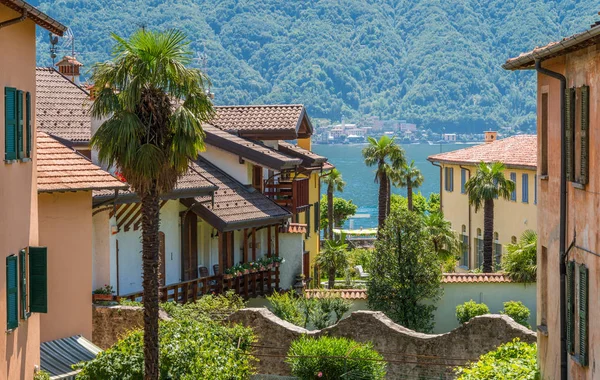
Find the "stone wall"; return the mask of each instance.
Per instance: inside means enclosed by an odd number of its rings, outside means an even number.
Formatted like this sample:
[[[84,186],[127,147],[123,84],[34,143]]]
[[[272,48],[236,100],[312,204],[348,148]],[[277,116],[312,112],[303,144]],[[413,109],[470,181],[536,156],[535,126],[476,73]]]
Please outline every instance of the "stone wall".
[[[530,343],[536,341],[536,334],[504,315],[487,315],[477,317],[447,334],[423,334],[410,330],[395,323],[380,312],[364,311],[355,312],[335,325],[320,331],[309,331],[281,320],[265,308],[251,308],[241,310],[231,316],[230,321],[251,327],[257,336],[256,348],[254,353],[259,360],[258,373],[284,375],[290,375],[289,368],[284,359],[291,342],[302,335],[319,336],[324,335],[350,338],[360,342],[372,342],[376,350],[382,354],[388,363],[388,379],[428,377],[443,378],[452,378],[452,368],[476,360],[481,355],[493,350],[499,345],[517,338]]]
[[[125,306],[105,306],[93,305],[92,316],[92,342],[99,347],[106,350],[120,339],[124,335],[131,330],[138,329],[143,327],[143,308],[139,307]],[[159,319],[164,320],[170,319],[167,314],[161,310],[159,315]]]

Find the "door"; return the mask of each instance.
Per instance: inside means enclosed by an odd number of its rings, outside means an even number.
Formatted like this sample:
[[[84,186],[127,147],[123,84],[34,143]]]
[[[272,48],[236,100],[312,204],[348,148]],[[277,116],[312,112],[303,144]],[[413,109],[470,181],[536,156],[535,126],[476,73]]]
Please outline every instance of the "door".
[[[186,281],[198,278],[197,268],[198,266],[197,219],[197,215],[192,212],[187,212],[183,218],[182,229],[182,237],[181,252],[182,258],[181,262],[182,268],[182,281]]]
[[[309,251],[305,251],[303,255],[303,273],[305,277],[305,279],[308,279],[310,276],[310,253]]]
[[[165,235],[163,231],[159,232],[159,252],[160,268],[159,277],[159,286],[163,287],[166,283],[166,267],[165,244]]]

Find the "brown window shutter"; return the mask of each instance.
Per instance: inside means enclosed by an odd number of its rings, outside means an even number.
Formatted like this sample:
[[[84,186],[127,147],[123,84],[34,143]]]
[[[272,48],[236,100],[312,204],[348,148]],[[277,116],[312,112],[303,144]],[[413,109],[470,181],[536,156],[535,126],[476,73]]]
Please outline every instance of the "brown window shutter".
[[[565,89],[565,129],[566,161],[566,175],[567,181],[575,182],[574,169],[574,142],[575,122],[575,88]]]
[[[582,86],[581,89],[581,149],[580,172],[579,182],[582,184],[588,184],[589,170],[589,86]]]

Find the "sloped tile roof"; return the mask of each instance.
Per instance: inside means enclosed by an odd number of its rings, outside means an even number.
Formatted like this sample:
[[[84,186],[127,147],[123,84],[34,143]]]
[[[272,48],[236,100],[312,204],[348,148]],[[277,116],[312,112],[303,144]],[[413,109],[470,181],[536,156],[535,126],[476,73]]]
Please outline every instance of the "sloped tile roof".
[[[195,197],[196,204],[192,209],[219,231],[227,231],[254,226],[269,225],[276,224],[291,217],[290,213],[259,192],[240,183],[201,157],[195,161],[198,172],[218,188],[214,193],[214,202],[210,196]]]
[[[59,142],[45,133],[38,131],[37,138],[37,158],[38,192],[76,191],[87,190],[103,190],[126,189],[127,185],[121,182],[108,173],[92,163],[87,159]]]
[[[76,85],[53,68],[36,68],[36,115],[37,129],[63,139],[73,142],[88,143],[91,137],[91,117],[89,113],[92,102],[87,91]]]
[[[278,141],[278,147],[279,151],[291,156],[301,158],[303,167],[310,167],[323,165],[327,161],[327,157],[322,156],[293,144],[283,141]]]
[[[211,121],[212,125],[229,132],[278,132],[282,133],[295,134],[301,122],[304,111],[304,106],[296,104],[294,105],[255,105],[233,106],[219,106],[215,107],[216,114]]]
[[[508,276],[502,273],[444,273],[442,279],[442,283],[508,283],[512,282]]]
[[[339,297],[350,300],[360,300],[358,299],[367,300],[367,293],[366,289],[334,289],[330,290],[314,289],[306,289],[305,292],[305,298],[318,298]]]
[[[450,152],[433,155],[428,157],[428,161],[438,162],[472,164],[476,164],[482,161],[488,163],[499,161],[508,167],[526,168],[535,169],[537,166],[537,136],[533,135],[519,135],[492,142]]]
[[[292,157],[267,146],[225,131],[210,125],[206,124],[202,126],[206,136],[205,142],[210,145],[217,147],[266,167],[278,170],[289,169],[301,164],[303,159]]]

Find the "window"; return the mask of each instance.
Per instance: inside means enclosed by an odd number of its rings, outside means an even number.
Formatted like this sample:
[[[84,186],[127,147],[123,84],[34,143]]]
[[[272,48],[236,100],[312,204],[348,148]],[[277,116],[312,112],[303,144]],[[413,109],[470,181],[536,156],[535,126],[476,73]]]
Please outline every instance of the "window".
[[[541,309],[540,312],[541,316],[540,318],[540,322],[542,326],[547,326],[548,290],[548,269],[547,248],[543,246],[541,248],[541,267],[537,274],[538,278],[540,278],[540,305]]]
[[[497,232],[495,232],[494,235],[494,249],[495,265],[495,269],[500,271],[501,267],[502,249],[502,244],[500,244],[499,240],[499,236]]]
[[[567,180],[584,185],[588,183],[589,167],[589,86],[583,86],[578,88],[571,88],[566,90],[565,99],[565,116],[566,168]]]
[[[306,231],[305,238],[309,238],[311,234],[311,209],[310,207],[306,209],[305,214],[305,221],[307,225],[306,227]]]
[[[261,166],[255,165],[253,167],[252,185],[257,191],[262,192],[263,186],[263,169]]]
[[[522,201],[523,203],[527,203],[529,202],[528,197],[529,193],[528,186],[529,185],[528,180],[528,174],[522,174]]]
[[[511,201],[516,201],[517,199],[517,177],[516,173],[512,172],[510,174],[510,179],[514,184],[515,185],[510,197]]]
[[[319,201],[315,203],[314,204],[314,211],[315,209],[314,216],[314,232],[318,233],[320,229],[320,203]]]
[[[30,312],[47,313],[47,247],[29,247],[29,287]]]
[[[461,193],[464,194],[466,193],[465,186],[465,185],[467,178],[467,173],[466,169],[462,169],[461,167]]]
[[[32,133],[31,112],[31,95],[29,92],[25,93],[14,88],[5,87],[5,161],[10,161],[18,159],[31,158],[32,142],[31,137]]]
[[[537,179],[537,175],[538,174],[534,175],[534,204],[537,204],[538,190]]]
[[[512,244],[516,244],[517,243],[517,239],[516,236],[512,236],[511,238],[511,242]]]
[[[19,315],[18,306],[19,302],[18,297],[18,263],[17,256],[13,255],[6,257],[6,281],[7,297],[6,301],[7,319],[7,330],[12,330],[18,327],[18,319]]]
[[[21,250],[19,253],[19,269],[20,285],[21,319],[27,319],[30,315],[27,307],[28,303],[27,296],[27,272],[26,270],[27,266],[26,261],[27,256],[25,250]]]
[[[453,168],[451,167],[446,167],[445,169],[444,167],[445,173],[445,190],[449,192],[453,192]]]
[[[567,347],[568,351],[573,357],[576,362],[583,366],[588,366],[588,346],[589,342],[588,329],[588,318],[589,314],[588,309],[589,272],[587,267],[583,264],[577,265],[574,261],[570,261],[567,266],[567,282],[566,286],[567,316],[566,320],[567,324]],[[578,270],[575,269],[578,265]]]
[[[477,236],[475,239],[475,244],[477,251],[477,268],[480,268],[483,264],[483,244],[482,233],[480,228],[478,228],[477,231]]]
[[[466,226],[462,225],[461,245],[462,257],[461,255],[460,265],[469,268],[469,237],[466,230]]]
[[[543,93],[541,97],[541,118],[540,116],[541,123],[540,127],[541,143],[541,157],[540,161],[541,161],[540,175],[544,176],[548,176],[548,93]]]

